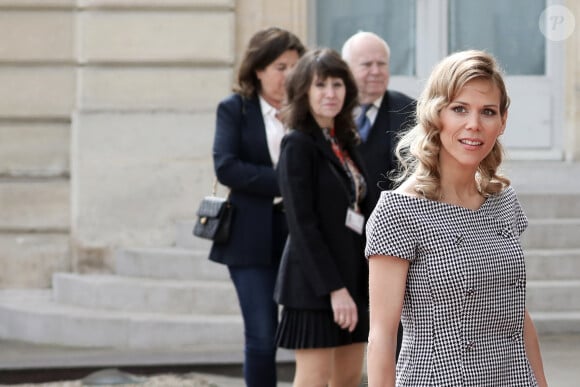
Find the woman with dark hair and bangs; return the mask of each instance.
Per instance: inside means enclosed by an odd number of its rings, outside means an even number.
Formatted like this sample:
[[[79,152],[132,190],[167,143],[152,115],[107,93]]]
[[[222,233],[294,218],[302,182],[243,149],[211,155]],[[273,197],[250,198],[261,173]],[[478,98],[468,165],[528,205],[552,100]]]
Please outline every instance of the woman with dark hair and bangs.
[[[298,62],[286,82],[287,105],[283,110],[283,119],[290,131],[284,138],[278,168],[278,179],[284,200],[289,231],[289,237],[284,250],[275,290],[275,301],[284,306],[277,334],[277,346],[294,350],[296,358],[296,370],[294,386],[358,386],[361,380],[365,345],[368,333],[368,272],[364,254],[364,222],[371,210],[368,205],[365,173],[355,147],[359,140],[353,119],[353,109],[357,104],[357,87],[348,66],[334,50],[319,49],[307,53]]]

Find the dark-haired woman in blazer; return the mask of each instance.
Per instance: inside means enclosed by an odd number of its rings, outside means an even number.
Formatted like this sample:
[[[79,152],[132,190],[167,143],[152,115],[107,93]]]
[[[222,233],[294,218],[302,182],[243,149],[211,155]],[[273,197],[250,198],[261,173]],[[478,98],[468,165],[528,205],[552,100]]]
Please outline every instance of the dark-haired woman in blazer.
[[[276,116],[285,97],[284,83],[286,76],[306,49],[294,34],[278,28],[269,28],[256,33],[251,39],[238,73],[238,84],[233,95],[223,100],[218,107],[213,152],[215,172],[220,183],[230,188],[230,199],[235,209],[230,239],[224,244],[213,243],[209,259],[227,265],[238,296],[244,322],[245,345],[244,374],[246,385],[250,387],[276,387],[276,360],[275,334],[278,323],[278,308],[273,299],[273,291],[280,258],[287,235],[287,227],[279,188],[274,169],[279,157],[280,144],[285,128]]]
[[[363,227],[366,217],[370,212],[367,200],[366,179],[361,160],[355,148],[358,139],[351,110],[357,103],[357,89],[348,67],[336,52],[328,49],[309,52],[301,58],[287,81],[288,106],[284,111],[284,119],[291,131],[284,139],[278,169],[280,185],[285,205],[290,235],[283,255],[274,297],[283,307],[277,338],[278,346],[295,350],[296,362],[295,387],[328,386],[358,386],[361,380],[365,345],[368,334],[368,271],[364,253]]]

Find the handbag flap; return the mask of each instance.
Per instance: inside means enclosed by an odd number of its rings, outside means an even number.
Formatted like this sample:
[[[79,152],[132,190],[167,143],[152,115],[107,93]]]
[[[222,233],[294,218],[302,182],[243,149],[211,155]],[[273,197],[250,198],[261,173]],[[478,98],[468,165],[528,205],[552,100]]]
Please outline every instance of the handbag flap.
[[[197,215],[201,217],[208,217],[213,218],[218,216],[222,210],[223,207],[227,205],[227,200],[228,199],[214,196],[208,196],[203,198],[197,211]]]

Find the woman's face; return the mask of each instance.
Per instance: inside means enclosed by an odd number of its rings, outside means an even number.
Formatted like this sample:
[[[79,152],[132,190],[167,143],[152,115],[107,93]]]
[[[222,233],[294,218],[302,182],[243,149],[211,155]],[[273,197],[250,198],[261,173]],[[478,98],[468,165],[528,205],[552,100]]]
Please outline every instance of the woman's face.
[[[497,139],[504,131],[507,117],[507,112],[502,116],[500,112],[500,91],[496,84],[489,80],[481,79],[475,79],[465,84],[454,99],[440,113],[440,123],[441,127],[440,134],[441,145],[440,158],[441,163],[452,163],[458,166],[476,169],[484,158],[490,153]]]
[[[334,119],[340,112],[343,106],[346,93],[346,88],[342,78],[328,77],[322,80],[315,75],[309,89],[308,94],[310,109],[314,118],[320,127],[332,128],[334,124]]]
[[[285,90],[284,85],[285,79],[289,72],[296,64],[299,58],[298,52],[294,50],[287,50],[266,67],[264,69],[256,71],[256,75],[259,80],[261,85],[260,94],[268,103],[276,108],[280,108],[285,97]]]

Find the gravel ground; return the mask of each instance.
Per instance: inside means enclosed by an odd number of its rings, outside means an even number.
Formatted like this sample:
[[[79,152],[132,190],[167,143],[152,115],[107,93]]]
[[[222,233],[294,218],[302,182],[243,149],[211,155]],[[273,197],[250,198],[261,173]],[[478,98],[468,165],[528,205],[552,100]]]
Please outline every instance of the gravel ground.
[[[83,384],[83,380],[55,382],[34,384],[14,384],[8,385],[0,384],[0,386],[21,387],[84,387],[88,386],[111,387],[207,387],[243,387],[243,381],[233,378],[218,376],[195,374],[188,374],[178,375],[164,374],[155,376],[143,377],[133,376],[134,382],[121,383],[97,384]]]

